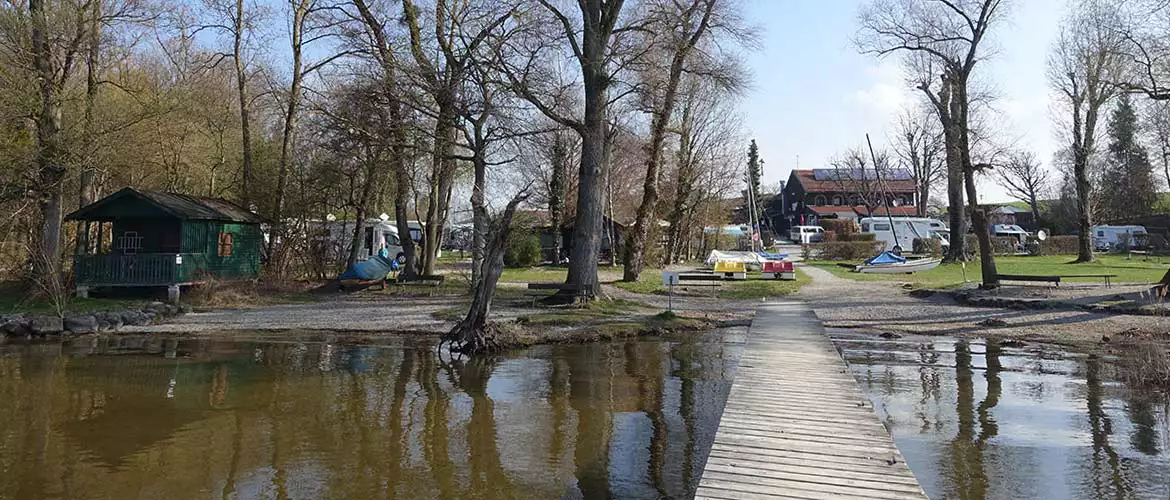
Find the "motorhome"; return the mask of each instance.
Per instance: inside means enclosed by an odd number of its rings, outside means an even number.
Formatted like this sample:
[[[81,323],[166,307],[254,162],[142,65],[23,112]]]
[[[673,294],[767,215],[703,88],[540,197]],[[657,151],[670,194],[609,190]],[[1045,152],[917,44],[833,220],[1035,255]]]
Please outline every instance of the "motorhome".
[[[823,241],[824,229],[819,226],[794,226],[790,231],[790,239],[797,244],[808,244]]]
[[[916,238],[934,238],[939,240],[944,248],[949,247],[949,230],[945,224],[938,220],[927,218],[901,217],[871,217],[859,219],[862,234],[874,234],[876,241],[885,242],[885,249],[900,253],[913,248],[913,243]]]
[[[1091,228],[1095,250],[1103,251],[1114,250],[1127,246],[1131,247],[1143,245],[1148,234],[1146,230],[1143,226],[1132,225],[1120,226],[1100,225]]]
[[[391,221],[376,218],[366,220],[362,225],[362,232],[359,243],[358,260],[364,260],[378,254],[380,250],[385,249],[390,257],[397,259],[401,263],[406,261],[399,237],[396,225]],[[327,251],[339,258],[343,258],[347,255],[354,229],[354,221],[337,221],[327,221],[323,225],[328,234],[322,235],[331,248]]]

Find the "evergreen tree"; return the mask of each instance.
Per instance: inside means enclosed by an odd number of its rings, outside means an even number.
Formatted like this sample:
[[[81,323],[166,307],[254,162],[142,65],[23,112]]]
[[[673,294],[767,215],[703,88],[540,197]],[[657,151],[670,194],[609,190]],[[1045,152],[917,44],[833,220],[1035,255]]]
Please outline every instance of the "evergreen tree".
[[[758,147],[755,140],[752,139],[749,146],[748,157],[747,179],[753,196],[757,203],[760,203],[760,191],[762,172],[762,161],[759,156]],[[745,188],[743,192],[744,196],[744,201],[745,213],[748,206],[748,192]]]
[[[1123,221],[1130,218],[1150,213],[1159,196],[1157,182],[1147,151],[1138,141],[1139,130],[1138,119],[1130,98],[1126,95],[1122,95],[1109,120],[1109,140],[1108,151],[1101,183],[1102,211],[1106,221]]]

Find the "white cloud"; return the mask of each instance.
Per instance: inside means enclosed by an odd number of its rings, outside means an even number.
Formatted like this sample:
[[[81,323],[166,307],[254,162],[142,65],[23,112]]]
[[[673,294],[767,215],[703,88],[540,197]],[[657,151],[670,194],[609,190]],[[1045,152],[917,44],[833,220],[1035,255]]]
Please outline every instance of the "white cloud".
[[[853,103],[861,105],[866,113],[879,118],[888,118],[893,117],[914,103],[913,93],[906,82],[901,69],[896,62],[889,60],[883,60],[878,65],[867,67],[864,72],[864,82],[869,85],[855,92],[851,99]]]

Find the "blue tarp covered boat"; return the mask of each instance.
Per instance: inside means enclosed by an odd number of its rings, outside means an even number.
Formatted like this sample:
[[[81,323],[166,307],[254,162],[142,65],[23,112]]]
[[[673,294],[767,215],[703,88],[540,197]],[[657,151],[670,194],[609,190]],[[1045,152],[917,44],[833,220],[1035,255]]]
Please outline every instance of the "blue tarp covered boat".
[[[364,261],[358,262],[337,277],[340,280],[361,280],[365,281],[374,280],[380,280],[384,278],[392,271],[398,269],[398,265],[397,261],[389,258],[382,253]]]

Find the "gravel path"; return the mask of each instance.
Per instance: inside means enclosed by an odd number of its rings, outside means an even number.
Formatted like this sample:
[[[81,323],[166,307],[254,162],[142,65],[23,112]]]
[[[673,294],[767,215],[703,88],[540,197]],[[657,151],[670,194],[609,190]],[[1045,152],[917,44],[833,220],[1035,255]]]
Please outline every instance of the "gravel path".
[[[959,306],[947,297],[940,296],[924,299],[910,297],[897,283],[854,281],[838,277],[818,268],[802,266],[803,271],[813,278],[813,282],[803,288],[795,297],[808,302],[827,327],[858,328],[882,332],[903,332],[938,335],[977,336],[995,335],[1056,342],[1075,342],[1098,341],[1104,336],[1135,328],[1170,331],[1170,318],[1112,315],[1084,311],[1022,310],[1008,310]],[[995,317],[1006,322],[1006,327],[985,327],[978,323]]]
[[[164,324],[141,327],[124,327],[122,331],[148,333],[176,333],[197,334],[239,331],[312,330],[377,332],[411,331],[416,332],[441,333],[451,328],[452,324],[434,317],[433,312],[458,305],[458,301],[451,298],[396,298],[376,301],[353,298],[346,298],[313,303],[258,307],[253,309],[219,310],[192,313],[177,317]]]

